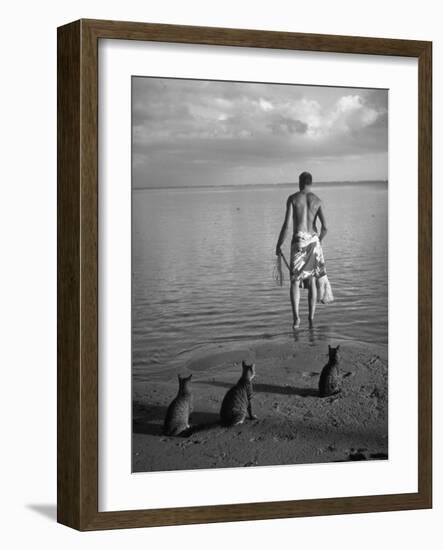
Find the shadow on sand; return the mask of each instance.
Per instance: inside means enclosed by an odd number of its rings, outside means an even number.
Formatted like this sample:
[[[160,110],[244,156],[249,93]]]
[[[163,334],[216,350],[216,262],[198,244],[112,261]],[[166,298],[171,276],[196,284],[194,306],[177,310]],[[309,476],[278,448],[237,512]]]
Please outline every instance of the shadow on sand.
[[[254,383],[253,385],[254,393],[272,393],[284,395],[297,395],[303,397],[318,397],[319,395],[317,388],[312,388],[289,386],[279,386],[271,384],[261,383]],[[198,381],[194,384],[200,384],[211,385],[228,389],[232,387],[234,384],[217,381],[212,381],[208,382],[204,381]]]
[[[133,433],[158,436],[162,436],[163,424],[168,407],[155,405],[149,406],[138,402],[134,402],[133,411]],[[181,434],[181,437],[188,437],[196,433],[208,430],[212,428],[220,425],[218,413],[202,411],[194,411],[191,415],[191,428]]]
[[[140,402],[135,401],[133,405],[133,433],[157,436],[162,436],[163,424],[167,410],[167,406],[153,405],[146,405]],[[196,433],[202,432],[217,427],[221,426],[218,412],[194,411],[191,416],[191,428],[182,433],[180,437],[188,437]],[[285,395],[296,395],[302,397],[319,397],[318,390],[314,388],[287,386],[281,386],[264,383],[254,383],[254,392],[259,393],[271,393]],[[217,381],[197,381],[193,384],[203,384],[228,389],[232,387],[232,383]]]

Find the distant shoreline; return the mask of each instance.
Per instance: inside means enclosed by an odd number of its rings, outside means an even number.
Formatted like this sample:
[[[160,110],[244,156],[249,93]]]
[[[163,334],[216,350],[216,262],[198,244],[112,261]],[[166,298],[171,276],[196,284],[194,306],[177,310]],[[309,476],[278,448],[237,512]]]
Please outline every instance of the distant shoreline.
[[[298,186],[298,182],[279,182],[277,183],[251,184],[235,184],[213,185],[172,186],[158,186],[136,187],[131,188],[133,191],[156,190],[175,190],[202,189],[206,190],[211,189],[215,190],[220,189],[235,189],[282,188],[294,188]],[[387,186],[388,184],[388,180],[359,180],[355,181],[337,181],[315,182],[315,187],[329,187],[340,186],[363,185],[372,185],[379,184]]]

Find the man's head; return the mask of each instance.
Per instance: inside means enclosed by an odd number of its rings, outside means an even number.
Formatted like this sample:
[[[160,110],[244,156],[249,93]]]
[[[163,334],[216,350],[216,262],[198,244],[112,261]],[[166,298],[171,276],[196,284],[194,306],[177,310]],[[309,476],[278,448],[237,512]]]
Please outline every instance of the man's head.
[[[300,191],[302,191],[306,189],[310,189],[312,185],[312,175],[308,172],[302,172],[299,177],[299,187]]]

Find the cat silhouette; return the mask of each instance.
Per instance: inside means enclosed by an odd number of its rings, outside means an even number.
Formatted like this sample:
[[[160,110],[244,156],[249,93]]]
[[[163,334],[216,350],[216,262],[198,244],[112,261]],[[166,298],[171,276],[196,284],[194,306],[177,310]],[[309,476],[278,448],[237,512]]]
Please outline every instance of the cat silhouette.
[[[220,415],[222,425],[227,426],[242,424],[248,414],[250,419],[256,419],[252,412],[252,406],[251,402],[253,395],[253,391],[252,380],[255,376],[255,364],[248,365],[243,360],[242,365],[242,375],[235,386],[229,389],[225,395],[221,406]]]
[[[193,407],[193,396],[190,387],[192,374],[187,377],[183,377],[178,374],[179,387],[177,395],[170,404],[167,410],[164,422],[163,430],[163,434],[171,436],[179,435],[190,428],[189,420]]]
[[[339,351],[340,345],[334,348],[329,345],[328,348],[329,356],[329,360],[322,370],[319,381],[319,393],[320,397],[330,396],[338,393],[340,389],[339,367],[338,366],[340,359]]]

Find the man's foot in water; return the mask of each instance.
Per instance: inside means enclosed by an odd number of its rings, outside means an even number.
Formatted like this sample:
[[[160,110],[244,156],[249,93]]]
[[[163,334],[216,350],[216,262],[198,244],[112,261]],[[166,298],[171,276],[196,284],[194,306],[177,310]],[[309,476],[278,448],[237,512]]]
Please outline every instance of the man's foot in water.
[[[310,329],[314,328],[314,319],[312,318],[313,319],[309,319],[309,327]]]
[[[294,318],[293,327],[293,329],[298,329],[300,326],[300,318]]]

